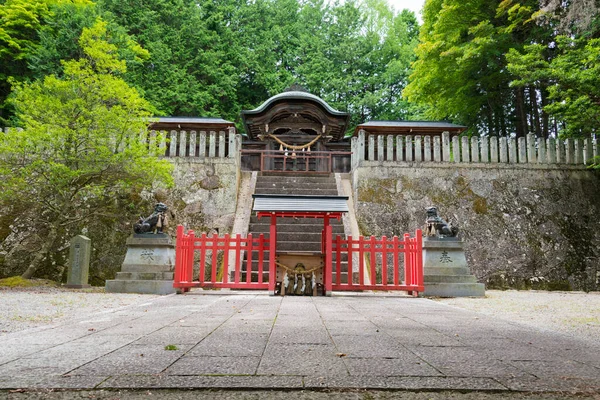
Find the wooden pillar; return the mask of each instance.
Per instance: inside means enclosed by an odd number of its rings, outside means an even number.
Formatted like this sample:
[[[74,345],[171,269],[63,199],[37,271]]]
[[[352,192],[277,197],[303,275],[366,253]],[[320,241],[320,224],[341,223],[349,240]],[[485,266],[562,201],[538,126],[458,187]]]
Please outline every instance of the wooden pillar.
[[[269,254],[269,280],[268,291],[270,296],[275,295],[276,273],[276,263],[275,265],[276,253],[277,232],[276,223],[276,215],[272,212],[270,221]],[[251,266],[247,267],[251,269]]]

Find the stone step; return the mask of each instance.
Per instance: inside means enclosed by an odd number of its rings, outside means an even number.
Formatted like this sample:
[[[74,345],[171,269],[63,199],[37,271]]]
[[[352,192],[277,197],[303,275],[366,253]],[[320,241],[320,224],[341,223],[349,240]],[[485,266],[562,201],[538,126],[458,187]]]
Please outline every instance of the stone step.
[[[331,174],[308,174],[300,172],[295,173],[291,176],[290,173],[276,172],[263,172],[257,176],[257,181],[287,181],[318,182],[322,182],[335,181],[335,176]]]
[[[315,233],[317,232],[303,231],[305,232],[298,231],[296,232],[278,232],[277,235],[278,244],[284,242],[294,242],[300,240],[307,242],[316,242],[320,244],[322,239],[322,235],[321,232]]]
[[[256,193],[260,189],[272,189],[276,188],[281,189],[300,188],[305,189],[310,188],[318,190],[319,189],[333,189],[337,190],[337,186],[335,182],[297,182],[287,181],[283,182],[269,181],[257,181],[256,186]]]
[[[424,274],[429,275],[470,275],[470,270],[466,267],[425,267],[424,270]]]
[[[449,297],[485,297],[485,285],[482,283],[426,283],[424,292],[423,293],[424,296]]]
[[[284,241],[278,240],[277,245],[277,250],[282,251],[297,252],[302,251],[321,252],[322,243],[320,240],[315,242],[303,241]]]
[[[253,256],[252,263],[252,268],[251,266],[252,271],[258,271],[259,261],[258,263],[258,258],[257,256]],[[348,269],[348,265],[347,261],[341,261],[340,265],[342,273],[346,273]],[[268,257],[265,256],[263,262],[263,271],[268,271],[268,266],[269,264]],[[335,265],[334,263],[333,268],[334,269],[333,274],[335,274]],[[245,269],[245,263],[244,266],[242,270],[244,271]]]
[[[285,218],[277,218],[277,226],[283,225],[294,224],[302,224],[319,226],[324,227],[323,219],[319,218],[300,218],[287,217]],[[259,219],[256,214],[252,214],[250,219],[250,223],[270,224],[270,217],[263,217]],[[330,225],[332,226],[339,225],[343,226],[341,220],[334,219],[330,219]]]
[[[438,275],[424,274],[424,281],[427,285],[427,283],[476,283],[477,281],[475,275]]]
[[[172,272],[174,269],[174,265],[171,266],[167,265],[162,265],[140,264],[127,264],[123,263],[121,270],[123,272],[142,272],[151,273]]]
[[[258,188],[255,190],[255,194],[274,194],[297,195],[312,195],[317,196],[321,195],[334,196],[338,195],[337,189],[326,189],[302,188],[291,187],[287,188]]]
[[[147,271],[141,272],[117,272],[116,280],[174,280],[174,272],[145,272]]]
[[[277,225],[277,231],[278,235],[282,233],[302,232],[321,233],[323,229],[323,224],[305,224],[295,223],[293,224],[285,224]],[[270,233],[270,224],[256,223],[252,223],[249,227],[249,232],[254,234],[257,233]],[[333,234],[344,235],[344,228],[342,224],[333,226],[332,224],[332,230]]]
[[[164,295],[174,293],[177,291],[173,287],[173,280],[106,280],[106,292],[111,293],[131,293],[154,294]]]

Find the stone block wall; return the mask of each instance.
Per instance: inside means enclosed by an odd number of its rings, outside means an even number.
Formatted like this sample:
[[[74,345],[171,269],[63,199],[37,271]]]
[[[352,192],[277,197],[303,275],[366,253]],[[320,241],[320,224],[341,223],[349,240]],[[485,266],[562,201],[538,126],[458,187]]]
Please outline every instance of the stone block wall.
[[[235,158],[216,158],[209,159],[183,158],[175,158],[169,159],[174,165],[173,175],[175,183],[174,188],[165,193],[163,201],[170,206],[174,213],[174,219],[171,224],[170,230],[173,236],[177,224],[182,224],[187,229],[192,229],[198,232],[208,232],[229,233],[233,226],[236,208],[240,171]]]
[[[598,171],[563,165],[559,167],[522,165],[454,165],[446,163],[423,163],[419,165],[364,161],[352,172],[357,218],[362,235],[400,235],[406,232],[413,232],[424,225],[426,206],[437,205],[443,218],[452,220],[458,224],[465,242],[469,266],[478,279],[491,288],[524,288],[598,290],[600,275],[600,177]]]

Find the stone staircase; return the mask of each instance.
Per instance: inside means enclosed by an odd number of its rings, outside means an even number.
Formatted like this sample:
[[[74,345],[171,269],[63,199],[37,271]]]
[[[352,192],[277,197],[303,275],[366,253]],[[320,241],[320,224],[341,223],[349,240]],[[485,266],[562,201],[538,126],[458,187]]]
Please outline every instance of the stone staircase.
[[[262,173],[257,178],[255,190],[255,194],[283,194],[306,195],[339,195],[334,174],[314,176],[314,174],[304,175],[300,173],[292,175],[277,173]],[[310,255],[321,254],[322,241],[323,219],[309,218],[277,218],[277,254],[303,254]],[[257,219],[256,215],[251,215],[248,232],[255,236],[262,234],[268,237],[270,229],[270,218]],[[330,220],[333,235],[344,235],[344,227],[342,221]],[[268,279],[268,252],[266,252],[263,267],[263,280]],[[253,261],[252,270],[253,275],[258,272],[258,261]],[[256,260],[258,256],[254,255],[252,260]],[[245,279],[245,273],[242,273],[242,279]],[[257,280],[253,276],[252,280]]]

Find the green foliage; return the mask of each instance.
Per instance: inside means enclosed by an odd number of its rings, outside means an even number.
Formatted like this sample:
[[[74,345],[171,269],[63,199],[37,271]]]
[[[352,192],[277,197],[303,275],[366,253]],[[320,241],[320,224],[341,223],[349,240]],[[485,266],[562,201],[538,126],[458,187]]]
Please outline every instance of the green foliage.
[[[554,101],[543,108],[546,112],[565,122],[565,128],[561,133],[566,136],[588,136],[593,133],[597,133],[600,121],[600,39],[590,39],[586,37],[575,38],[564,36],[557,36],[551,47],[540,44],[526,46],[522,53],[512,48],[507,55],[509,71],[520,78],[513,81],[512,85],[534,85],[546,81],[549,98]],[[549,52],[553,53],[551,58],[547,57]]]
[[[63,62],[64,74],[62,78],[52,75],[31,83],[15,83],[15,92],[11,99],[23,130],[15,130],[2,134],[0,144],[0,204],[16,203],[29,205],[27,212],[36,211],[36,220],[46,232],[44,245],[32,262],[25,277],[30,276],[67,227],[77,224],[90,223],[97,217],[115,214],[116,199],[132,190],[138,191],[156,182],[171,183],[170,163],[156,159],[156,149],[148,149],[142,133],[146,131],[149,106],[134,89],[128,86],[119,75],[126,72],[125,61],[119,58],[117,46],[109,42],[106,23],[99,18],[92,27],[83,29],[79,42],[83,55],[81,59]]]
[[[426,107],[426,116],[435,119],[449,119],[469,126],[471,134],[483,133],[502,136],[514,134],[518,136],[534,133],[539,136],[574,135],[587,136],[598,129],[599,49],[597,35],[598,8],[588,9],[591,15],[586,15],[579,2],[556,3],[542,11],[537,0],[513,0],[491,1],[428,0],[425,4],[419,45],[416,51],[418,59],[413,65],[414,70],[404,94],[410,102]],[[570,15],[569,35],[556,36],[557,31],[566,27],[560,21],[562,15]]]
[[[151,57],[145,64],[131,67],[127,77],[162,114],[219,116],[239,121],[241,110],[255,108],[268,98],[295,83],[301,84],[311,92],[322,97],[335,107],[352,112],[356,123],[370,119],[396,119],[409,117],[409,107],[401,97],[401,91],[407,82],[418,34],[418,24],[413,14],[407,11],[394,15],[385,2],[373,0],[363,3],[348,1],[341,5],[330,5],[322,0],[299,2],[295,0],[262,0],[243,2],[236,0],[191,2],[187,0],[165,0],[125,5],[116,0],[101,0],[100,6],[112,13],[114,20],[127,29],[143,47],[150,51]]]

